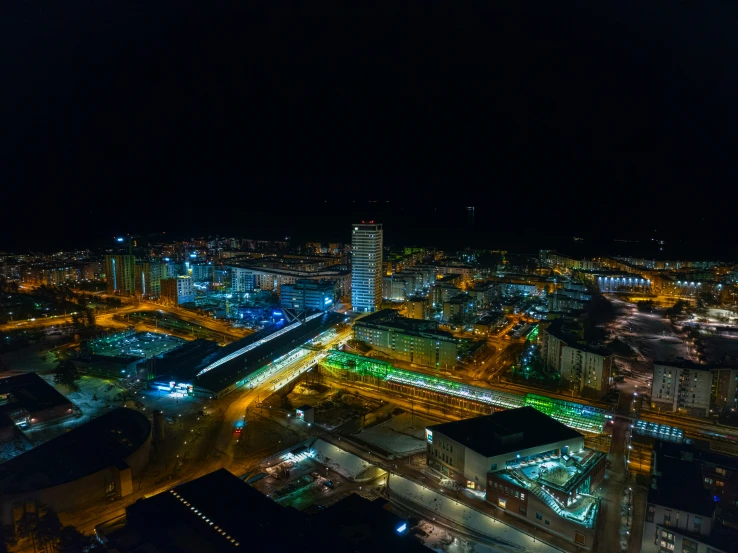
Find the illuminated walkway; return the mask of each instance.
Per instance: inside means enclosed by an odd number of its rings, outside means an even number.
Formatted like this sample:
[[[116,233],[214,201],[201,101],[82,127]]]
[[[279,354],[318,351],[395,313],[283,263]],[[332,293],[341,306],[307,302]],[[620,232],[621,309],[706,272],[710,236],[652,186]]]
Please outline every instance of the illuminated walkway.
[[[340,351],[331,351],[319,362],[325,367],[339,371],[346,371],[375,378],[382,381],[399,383],[445,395],[478,402],[500,408],[510,409],[525,406],[531,406],[574,429],[597,434],[603,433],[605,421],[612,417],[605,410],[574,402],[533,394],[521,395],[484,388],[397,368],[388,362]]]

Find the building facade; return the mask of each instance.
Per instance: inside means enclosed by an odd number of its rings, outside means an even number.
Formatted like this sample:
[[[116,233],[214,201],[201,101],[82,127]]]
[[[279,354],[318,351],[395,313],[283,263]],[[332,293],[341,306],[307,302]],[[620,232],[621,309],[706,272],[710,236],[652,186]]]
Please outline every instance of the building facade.
[[[330,310],[334,304],[337,289],[336,282],[319,280],[300,279],[293,284],[286,284],[281,287],[280,303],[283,308],[300,309],[306,309],[324,311]]]
[[[656,441],[652,465],[651,485],[648,496],[640,551],[644,553],[686,552],[691,553],[725,553],[735,551],[738,538],[734,515],[735,509],[734,496],[722,495],[723,486],[716,492],[713,484],[719,482],[724,486],[728,480],[734,480],[736,465],[734,458],[694,449],[687,445]]]
[[[194,285],[191,277],[181,276],[175,278],[161,279],[161,296],[169,305],[176,305],[193,302],[195,301],[194,289]]]
[[[363,342],[395,359],[439,369],[452,370],[456,365],[460,350],[461,341],[453,337],[450,333],[438,330],[438,323],[434,321],[424,321],[400,317],[397,311],[386,309],[357,320],[353,326],[355,339]]]
[[[162,274],[164,266],[159,261],[142,261],[135,264],[135,285],[137,295],[146,298],[158,298],[161,294],[161,284]]]
[[[427,464],[462,487],[484,491],[487,502],[515,517],[523,519],[578,546],[591,550],[595,547],[596,524],[599,511],[599,501],[591,496],[599,483],[604,479],[606,454],[584,447],[584,436],[531,407],[523,407],[474,418],[426,427]]]
[[[383,231],[382,224],[367,223],[357,223],[352,226],[352,310],[359,312],[374,312],[378,310],[382,299],[382,273]]]
[[[420,320],[424,320],[430,317],[430,310],[429,299],[422,297],[414,296],[408,298],[406,302],[406,314],[407,318]]]
[[[107,288],[108,294],[128,296],[134,294],[135,290],[135,257],[132,255],[105,255],[105,269]]]
[[[612,354],[606,350],[589,346],[584,342],[573,332],[566,331],[564,327],[566,321],[557,318],[548,327],[539,331],[539,338],[542,358],[548,367],[556,370],[579,391],[588,388],[603,392],[609,387],[612,367]]]
[[[712,400],[715,406],[722,408],[738,408],[738,369],[734,368],[712,368],[713,390],[713,396]]]
[[[678,412],[703,417],[708,417],[712,393],[713,374],[706,366],[688,362],[673,363],[655,362],[651,394],[652,408],[672,412]]]

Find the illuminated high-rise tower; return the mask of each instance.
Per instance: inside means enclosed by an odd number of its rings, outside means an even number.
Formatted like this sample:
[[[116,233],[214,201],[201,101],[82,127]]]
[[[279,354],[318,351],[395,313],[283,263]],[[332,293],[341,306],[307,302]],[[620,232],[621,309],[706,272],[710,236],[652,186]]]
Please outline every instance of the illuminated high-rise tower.
[[[382,288],[383,266],[382,262],[383,242],[383,232],[382,225],[371,221],[352,224],[352,310],[359,312],[375,312],[379,308],[382,297]]]
[[[122,295],[127,296],[133,294],[135,289],[135,257],[132,255],[105,255],[105,270],[107,286],[107,293],[113,295]]]

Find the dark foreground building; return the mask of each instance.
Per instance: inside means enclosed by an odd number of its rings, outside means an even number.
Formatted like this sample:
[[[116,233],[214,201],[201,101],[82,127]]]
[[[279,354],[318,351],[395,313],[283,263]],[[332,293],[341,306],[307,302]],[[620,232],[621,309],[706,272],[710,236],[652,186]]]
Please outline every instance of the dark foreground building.
[[[0,521],[4,525],[11,525],[29,505],[42,504],[61,512],[92,501],[102,499],[112,492],[123,497],[133,492],[133,479],[143,471],[150,459],[151,425],[146,416],[132,409],[118,408],[49,441],[0,465]]]
[[[334,505],[311,516],[291,508],[279,505],[224,469],[212,473],[149,498],[140,500],[126,509],[126,515],[96,526],[98,539],[120,553],[144,551],[148,553],[216,553],[232,551],[299,551],[303,553],[411,553],[429,551],[407,535],[405,521],[384,508],[387,502],[380,500],[370,501],[356,495],[350,495]]]

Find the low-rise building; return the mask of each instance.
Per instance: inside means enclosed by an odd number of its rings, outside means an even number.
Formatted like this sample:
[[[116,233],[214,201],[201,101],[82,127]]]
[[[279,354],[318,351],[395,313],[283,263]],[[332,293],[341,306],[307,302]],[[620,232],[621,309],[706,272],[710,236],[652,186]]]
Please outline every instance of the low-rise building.
[[[393,358],[434,368],[453,369],[461,352],[466,345],[466,341],[455,338],[452,334],[438,329],[438,323],[434,321],[424,321],[402,317],[395,310],[386,309],[354,321],[354,338]]]
[[[161,279],[161,296],[164,301],[171,305],[178,305],[180,304],[194,302],[195,298],[194,291],[194,286],[192,278],[187,276],[179,276],[174,278]]]
[[[503,313],[499,312],[495,312],[484,316],[477,320],[473,325],[473,330],[474,334],[482,336],[487,336],[493,333],[497,329],[501,328],[505,324],[507,320]]]
[[[72,416],[75,410],[74,404],[36,373],[31,372],[0,378],[0,405],[6,405],[5,413],[18,427],[27,427],[55,421]]]
[[[280,300],[282,308],[300,309],[301,310],[306,309],[322,311],[328,310],[332,308],[337,294],[337,286],[335,281],[301,279],[292,284],[282,284]]]
[[[470,322],[476,318],[477,312],[474,297],[467,293],[462,293],[448,300],[443,303],[442,321],[446,322],[450,322],[458,324],[465,324]]]
[[[585,448],[583,435],[532,407],[522,407],[479,417],[426,427],[428,465],[467,488],[485,491],[486,501],[512,515],[559,536],[573,544],[591,550],[594,546],[595,531],[599,510],[599,500],[592,496],[599,482],[604,478],[606,459],[605,453]]]
[[[133,493],[133,482],[143,471],[149,461],[151,450],[151,424],[146,416],[134,409],[118,408],[104,414],[4,463],[0,467],[0,522],[5,525],[13,524],[30,507],[32,511],[43,505],[60,512],[109,497],[124,497]]]

